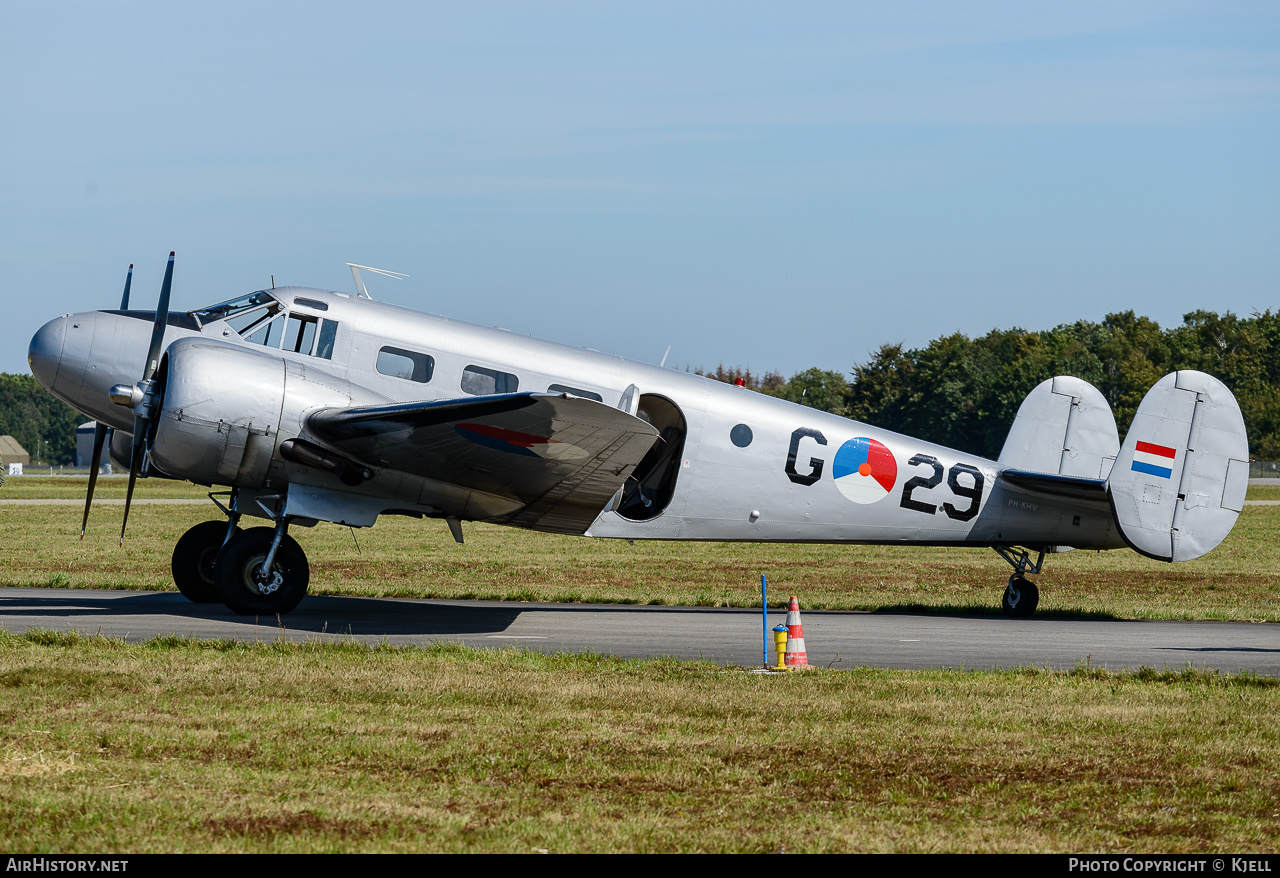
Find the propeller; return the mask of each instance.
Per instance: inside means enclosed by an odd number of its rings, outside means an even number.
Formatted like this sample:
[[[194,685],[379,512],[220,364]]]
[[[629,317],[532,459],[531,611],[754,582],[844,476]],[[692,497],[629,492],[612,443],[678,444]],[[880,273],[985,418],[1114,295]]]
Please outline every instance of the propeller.
[[[128,310],[129,295],[134,265],[130,264],[123,293],[121,303],[120,310]]]
[[[96,485],[101,460],[101,456],[110,428],[101,422],[96,420],[93,450],[90,460],[90,469],[88,486],[80,536],[82,541],[87,527],[87,522]],[[127,310],[134,266],[130,263],[121,300],[120,310]]]
[[[171,250],[163,281],[147,357],[141,380],[135,385],[120,384],[113,386],[109,392],[110,399],[117,404],[131,406],[134,414],[133,437],[129,477],[120,540],[122,546],[136,480],[147,468],[147,441],[162,394],[155,377],[163,351],[164,332],[167,324],[175,254]]]

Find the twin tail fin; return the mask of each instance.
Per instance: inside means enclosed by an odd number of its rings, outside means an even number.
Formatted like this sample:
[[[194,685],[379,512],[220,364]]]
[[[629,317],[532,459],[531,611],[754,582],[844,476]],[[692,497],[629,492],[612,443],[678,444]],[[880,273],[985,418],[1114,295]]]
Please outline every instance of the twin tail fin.
[[[1229,533],[1243,507],[1248,480],[1248,446],[1242,414],[1234,396],[1222,382],[1200,371],[1182,370],[1163,377],[1144,397],[1122,446],[1110,408],[1099,390],[1079,379],[1059,376],[1039,384],[1023,402],[999,458],[1005,481],[1041,493],[1084,499],[1107,496],[1119,534],[1129,546],[1144,555],[1163,561],[1182,561],[1200,557],[1215,548]]]
[[[1115,519],[1126,542],[1139,553],[1164,561],[1187,561],[1211,551],[1228,535],[1242,509],[1248,482],[1248,446],[1242,414],[1233,394],[1221,381],[1199,371],[1182,370],[1163,377],[1143,398],[1108,480],[1108,492]]]

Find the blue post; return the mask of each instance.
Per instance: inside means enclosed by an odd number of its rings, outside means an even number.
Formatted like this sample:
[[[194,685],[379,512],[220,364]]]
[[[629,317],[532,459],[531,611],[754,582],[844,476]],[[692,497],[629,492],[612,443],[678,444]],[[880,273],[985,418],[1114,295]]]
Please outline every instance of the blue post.
[[[767,668],[769,666],[768,659],[768,633],[767,586],[766,577],[763,573],[761,576],[762,590],[762,603],[763,625],[762,633],[763,649],[763,666]]]

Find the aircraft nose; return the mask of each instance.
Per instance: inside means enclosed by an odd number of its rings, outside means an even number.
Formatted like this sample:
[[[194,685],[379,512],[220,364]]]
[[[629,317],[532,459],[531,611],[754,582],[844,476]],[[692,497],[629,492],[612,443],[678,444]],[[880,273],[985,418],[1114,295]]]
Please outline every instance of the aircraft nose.
[[[41,385],[47,389],[53,388],[61,358],[66,334],[67,317],[60,317],[46,323],[33,337],[29,348],[28,359],[29,366],[33,375]]]

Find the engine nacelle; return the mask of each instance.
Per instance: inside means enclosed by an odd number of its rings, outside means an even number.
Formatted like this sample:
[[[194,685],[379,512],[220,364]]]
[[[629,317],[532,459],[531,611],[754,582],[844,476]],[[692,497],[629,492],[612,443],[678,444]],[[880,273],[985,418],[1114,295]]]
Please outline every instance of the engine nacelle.
[[[164,395],[151,452],[152,463],[165,474],[203,484],[255,488],[262,486],[279,442],[296,435],[307,412],[319,407],[386,402],[385,397],[333,375],[281,357],[278,351],[269,352],[209,339],[189,338],[176,341],[169,347],[163,372]]]

